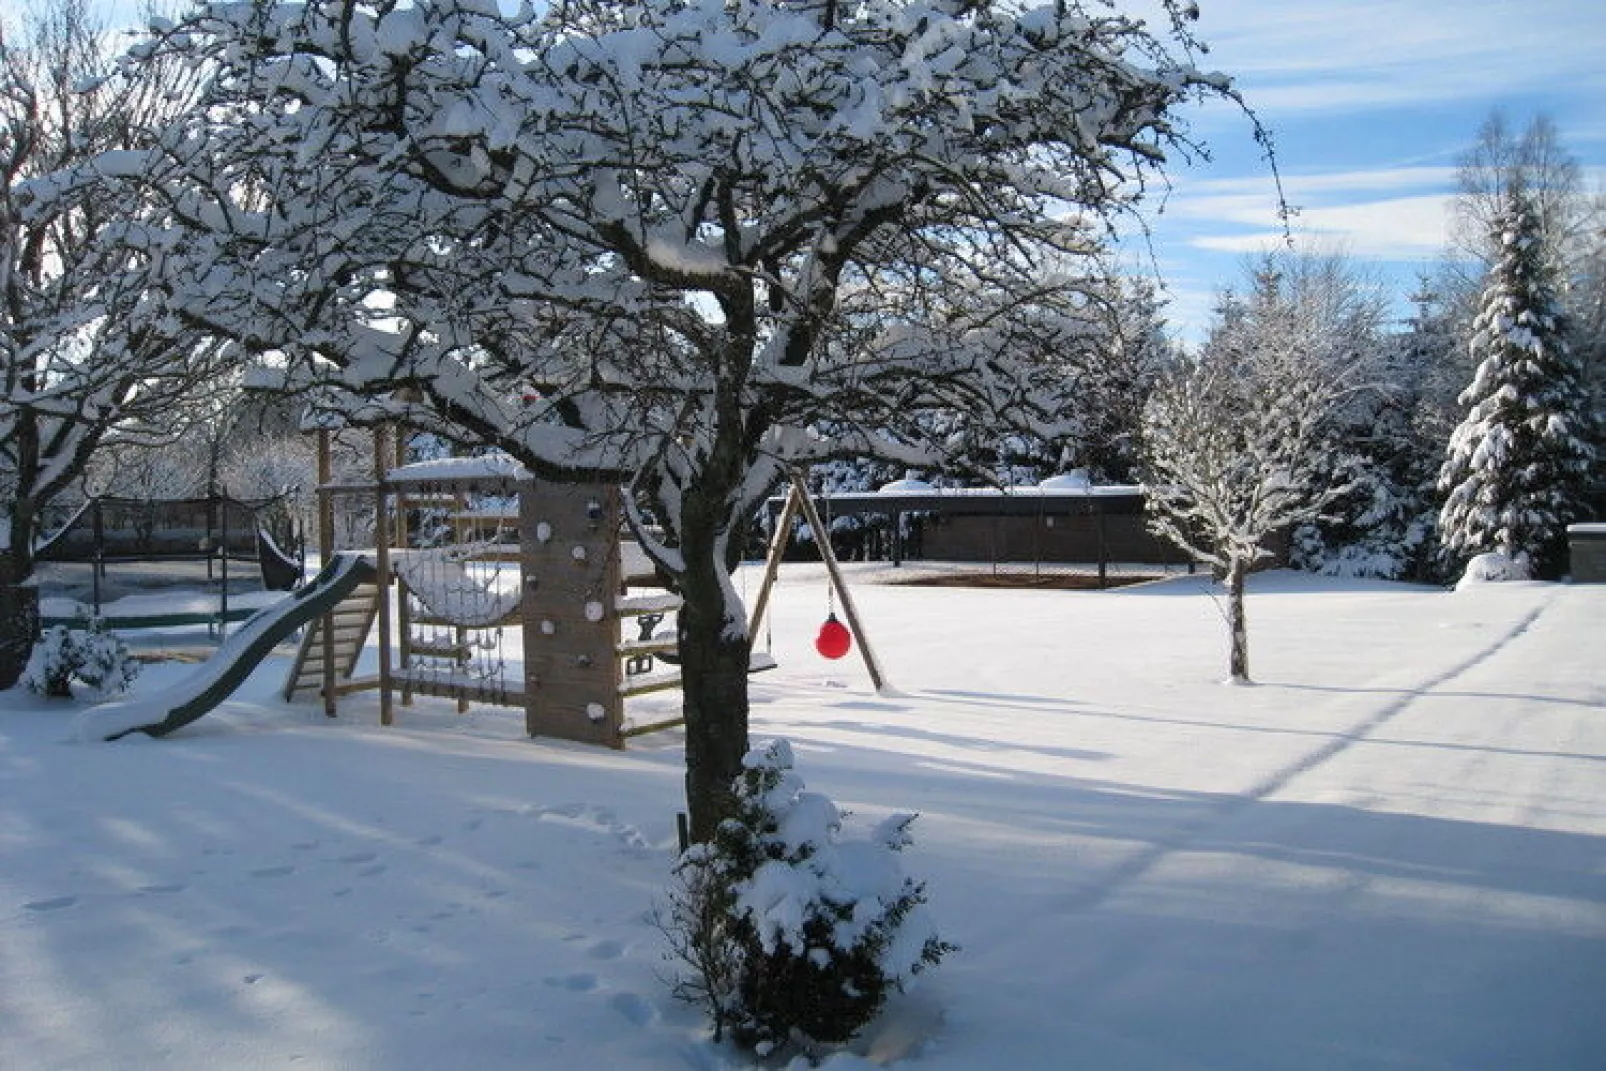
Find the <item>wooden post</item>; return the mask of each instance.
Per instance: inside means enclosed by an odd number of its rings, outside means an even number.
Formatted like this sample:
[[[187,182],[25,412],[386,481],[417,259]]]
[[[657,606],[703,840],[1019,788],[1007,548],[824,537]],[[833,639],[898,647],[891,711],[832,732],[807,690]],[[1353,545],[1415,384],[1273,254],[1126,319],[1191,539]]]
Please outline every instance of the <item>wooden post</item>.
[[[796,488],[791,486],[777,522],[766,558],[765,570],[749,615],[748,632],[750,642],[757,634],[758,628],[764,616],[780,562],[789,539],[790,529],[799,509],[799,496]]]
[[[331,436],[327,428],[320,427],[317,433],[317,497],[320,568],[328,565],[334,553],[334,524],[333,497],[327,486],[332,482],[332,459]],[[321,618],[321,637],[323,676],[322,695],[324,712],[327,717],[335,717],[337,710],[336,690],[337,678],[335,663],[335,618],[332,611]]]
[[[398,577],[396,581],[397,603],[397,624],[398,638],[397,663],[404,672],[401,693],[401,705],[408,706],[412,705],[414,692],[412,675],[405,672],[413,665],[414,659],[412,648],[412,612],[410,606],[409,588],[404,578]]]
[[[377,621],[379,667],[380,723],[384,726],[393,725],[393,706],[390,649],[390,601],[391,589],[390,530],[388,521],[389,491],[386,480],[389,455],[386,431],[383,426],[376,426],[373,433],[376,510],[374,532],[378,594]]]
[[[830,535],[821,521],[801,473],[795,471],[791,476],[793,491],[808,522],[816,535],[816,539],[831,582],[842,604],[843,611],[856,638],[861,655],[872,682],[878,692],[885,690],[888,686],[869,644],[850,592],[842,576],[831,545]]]
[[[318,528],[317,537],[319,542],[320,566],[327,565],[333,551],[334,536],[333,499],[326,488],[332,481],[332,449],[330,431],[326,428],[320,428],[317,433],[317,493]]]
[[[453,494],[452,517],[453,541],[459,546],[473,538],[476,533],[469,531],[465,514],[468,508],[468,498],[462,491],[458,490]],[[468,630],[460,625],[453,625],[453,642],[457,652],[461,652],[467,649],[468,641]],[[456,699],[456,712],[461,716],[469,711],[469,702],[466,693],[460,692]],[[466,570],[471,563],[465,560],[464,565]]]

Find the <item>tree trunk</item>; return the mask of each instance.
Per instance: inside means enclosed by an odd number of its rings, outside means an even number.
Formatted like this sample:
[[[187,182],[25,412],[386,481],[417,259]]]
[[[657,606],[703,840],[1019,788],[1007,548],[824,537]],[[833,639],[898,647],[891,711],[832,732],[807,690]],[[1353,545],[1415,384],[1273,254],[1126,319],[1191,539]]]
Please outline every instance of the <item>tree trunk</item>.
[[[680,578],[683,603],[678,624],[686,740],[686,792],[692,841],[706,842],[733,806],[732,786],[742,770],[742,761],[748,749],[748,677],[750,641],[741,618],[731,622],[725,595],[726,581],[718,574],[724,565],[710,560],[687,561],[687,573]]]
[[[17,684],[25,667],[38,633],[38,591],[31,583],[31,572],[26,561],[8,551],[0,551],[0,690]]]
[[[720,822],[731,813],[734,797],[731,789],[742,770],[742,761],[748,749],[748,710],[747,679],[750,643],[745,636],[735,639],[722,635],[712,639],[706,629],[691,626],[688,620],[696,615],[689,605],[682,611],[680,645],[683,699],[686,728],[686,792],[692,841],[709,841]]]
[[[1246,683],[1250,680],[1249,671],[1247,627],[1245,613],[1245,593],[1247,564],[1236,560],[1229,565],[1226,577],[1228,601],[1227,613],[1230,637],[1230,678],[1235,683]]]

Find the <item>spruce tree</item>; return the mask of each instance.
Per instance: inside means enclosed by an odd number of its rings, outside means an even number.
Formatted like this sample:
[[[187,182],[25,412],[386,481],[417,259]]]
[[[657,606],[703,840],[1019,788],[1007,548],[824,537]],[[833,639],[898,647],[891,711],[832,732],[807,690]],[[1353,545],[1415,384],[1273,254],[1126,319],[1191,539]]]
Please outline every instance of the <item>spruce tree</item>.
[[[1564,320],[1530,199],[1520,187],[1513,187],[1496,222],[1501,253],[1488,275],[1469,347],[1476,370],[1472,383],[1458,397],[1466,416],[1452,433],[1437,486],[1446,495],[1439,519],[1443,550],[1458,562],[1491,551],[1526,560],[1535,577],[1554,578],[1566,570],[1565,525],[1581,515],[1594,450],[1589,446],[1592,416],[1579,368],[1566,346]]]

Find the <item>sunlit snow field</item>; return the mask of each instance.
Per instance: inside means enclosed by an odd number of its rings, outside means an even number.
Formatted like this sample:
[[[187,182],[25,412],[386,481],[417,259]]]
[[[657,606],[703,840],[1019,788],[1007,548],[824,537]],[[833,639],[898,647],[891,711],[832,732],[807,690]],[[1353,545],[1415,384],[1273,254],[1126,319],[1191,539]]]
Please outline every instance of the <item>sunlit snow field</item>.
[[[819,566],[785,567],[768,642],[781,668],[752,678],[754,739],[790,738],[805,780],[868,823],[898,809],[921,812],[904,867],[924,880],[941,934],[962,946],[832,1067],[895,1066],[913,1071],[1088,1068],[1598,1068],[1606,1065],[1600,998],[1606,991],[1606,586],[1493,584],[1460,593],[1278,573],[1255,577],[1249,600],[1254,687],[1224,687],[1225,631],[1204,579],[1183,577],[1107,593],[891,587],[860,571],[855,596],[895,692],[878,695],[854,657],[828,664],[810,646],[827,600]],[[708,1069],[746,1067],[739,1054],[710,1042],[698,1012],[669,998],[662,937],[651,921],[674,855],[683,747],[678,729],[638,738],[623,753],[524,738],[519,712],[422,700],[381,729],[374,694],[350,697],[332,721],[314,704],[278,700],[289,656],[277,655],[220,709],[167,739],[78,744],[71,705],[0,693],[0,1068]],[[677,691],[631,701],[640,723],[674,713]],[[139,691],[170,684],[194,666],[148,666]]]

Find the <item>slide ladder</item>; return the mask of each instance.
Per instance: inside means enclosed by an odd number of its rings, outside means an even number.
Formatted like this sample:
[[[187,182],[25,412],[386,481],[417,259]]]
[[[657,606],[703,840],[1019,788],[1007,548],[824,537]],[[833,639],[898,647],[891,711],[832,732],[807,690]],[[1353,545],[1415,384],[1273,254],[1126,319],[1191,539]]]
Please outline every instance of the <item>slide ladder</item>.
[[[282,697],[291,702],[301,693],[320,695],[324,684],[325,649],[325,627],[332,624],[334,666],[338,679],[350,681],[378,611],[379,589],[375,578],[356,585],[327,615],[316,618],[303,634],[293,663],[282,690]]]

